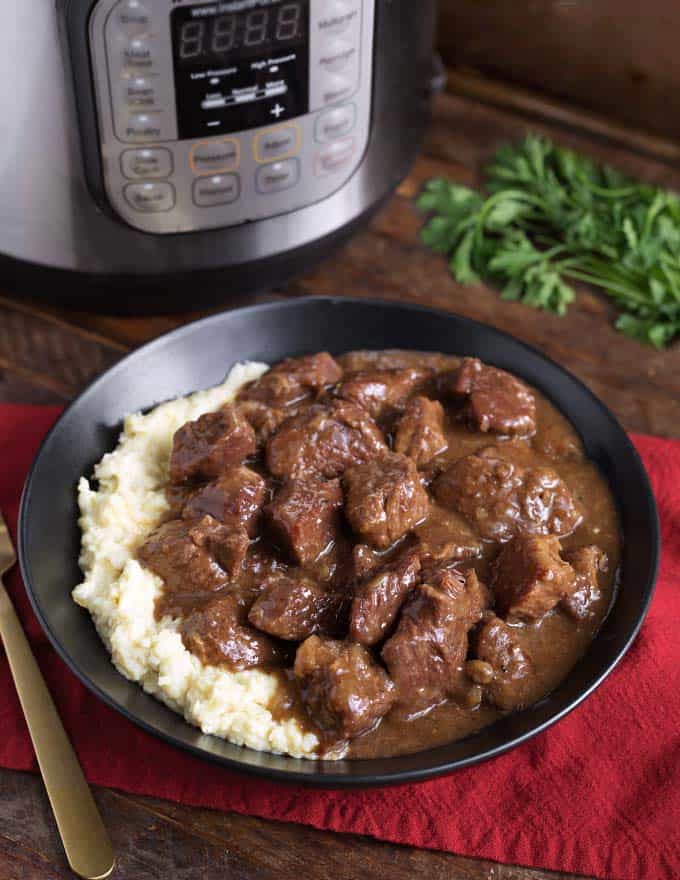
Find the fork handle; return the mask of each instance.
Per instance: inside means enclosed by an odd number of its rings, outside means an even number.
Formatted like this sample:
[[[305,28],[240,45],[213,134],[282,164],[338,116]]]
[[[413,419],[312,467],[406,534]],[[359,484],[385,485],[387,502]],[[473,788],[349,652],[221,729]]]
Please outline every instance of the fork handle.
[[[113,870],[115,859],[112,845],[77,758],[59,717],[55,706],[8,595],[0,579],[0,633],[8,659],[10,668],[69,865],[75,873],[90,880],[108,877]]]

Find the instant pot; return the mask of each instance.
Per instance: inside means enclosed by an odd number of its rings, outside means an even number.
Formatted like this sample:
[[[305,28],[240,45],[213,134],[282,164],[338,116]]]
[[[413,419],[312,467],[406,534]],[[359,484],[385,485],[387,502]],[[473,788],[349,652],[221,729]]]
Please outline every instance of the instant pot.
[[[4,83],[0,121],[0,268],[5,288],[21,289],[28,278],[32,292],[58,297],[85,296],[94,305],[111,286],[117,306],[144,291],[158,304],[192,306],[203,282],[215,281],[222,294],[277,285],[342,243],[395,188],[416,156],[426,120],[432,83],[435,0],[125,0],[33,0],[21,0],[5,18],[0,35],[0,74]]]

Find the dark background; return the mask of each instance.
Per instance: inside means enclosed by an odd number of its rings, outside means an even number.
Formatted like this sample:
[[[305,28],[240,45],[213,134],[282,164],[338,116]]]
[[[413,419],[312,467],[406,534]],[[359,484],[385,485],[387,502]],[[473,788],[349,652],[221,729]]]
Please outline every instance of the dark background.
[[[660,135],[680,139],[680,4],[677,0],[504,0],[440,0],[439,44],[447,65],[468,66],[496,78],[564,99],[589,110]]]

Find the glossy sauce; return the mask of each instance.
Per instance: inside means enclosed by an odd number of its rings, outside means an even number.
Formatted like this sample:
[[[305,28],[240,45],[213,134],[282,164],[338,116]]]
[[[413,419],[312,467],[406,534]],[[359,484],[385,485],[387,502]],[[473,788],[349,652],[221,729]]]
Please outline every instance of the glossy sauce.
[[[578,436],[563,416],[536,391],[538,432],[528,441],[509,441],[492,434],[478,432],[456,420],[454,413],[448,408],[445,425],[448,449],[422,470],[427,485],[455,460],[487,446],[521,442],[531,451],[532,466],[545,465],[554,469],[567,485],[585,517],[572,535],[562,539],[563,550],[597,544],[608,556],[608,569],[599,578],[600,597],[591,607],[591,616],[578,621],[557,608],[535,623],[516,624],[522,643],[533,659],[536,673],[531,682],[529,703],[543,698],[560,683],[587,649],[607,613],[613,597],[620,559],[621,543],[618,515],[610,490],[594,464],[585,459]],[[283,720],[295,716],[303,727],[318,733],[329,753],[354,758],[373,758],[416,752],[464,737],[508,714],[485,702],[471,708],[466,706],[463,692],[460,701],[448,700],[421,716],[407,721],[395,708],[371,731],[346,744],[324,740],[303,707],[290,667],[271,671],[279,677],[279,689],[270,707],[274,717]],[[264,576],[274,570],[286,570],[286,562],[264,533],[249,549],[244,571],[237,583],[227,586],[254,598]],[[458,359],[441,355],[420,355],[408,352],[378,353],[351,353],[338,359],[345,369],[383,368],[426,365],[442,371],[458,364]],[[341,587],[349,577],[353,539],[348,528],[337,544],[305,571],[320,581]],[[442,532],[442,520],[457,516],[469,533],[472,543],[481,546],[480,556],[470,560],[482,581],[488,581],[490,564],[500,550],[497,544],[480,542],[473,529],[465,524],[461,517],[432,503],[430,518],[418,526],[417,533]],[[216,595],[179,594],[167,590],[157,604],[157,615],[184,616]],[[282,645],[287,664],[293,662],[296,644]],[[259,459],[246,462],[252,468],[265,473],[263,462]],[[434,386],[420,393],[435,395]],[[391,426],[382,424],[388,436]]]

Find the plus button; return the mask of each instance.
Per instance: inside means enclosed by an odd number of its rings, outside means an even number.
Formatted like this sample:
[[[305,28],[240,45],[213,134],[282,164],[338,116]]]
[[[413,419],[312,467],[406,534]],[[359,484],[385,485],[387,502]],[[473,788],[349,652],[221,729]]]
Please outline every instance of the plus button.
[[[269,111],[278,119],[281,114],[285,112],[285,108],[278,103]]]

